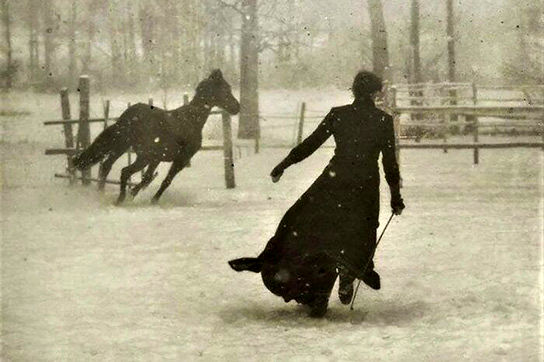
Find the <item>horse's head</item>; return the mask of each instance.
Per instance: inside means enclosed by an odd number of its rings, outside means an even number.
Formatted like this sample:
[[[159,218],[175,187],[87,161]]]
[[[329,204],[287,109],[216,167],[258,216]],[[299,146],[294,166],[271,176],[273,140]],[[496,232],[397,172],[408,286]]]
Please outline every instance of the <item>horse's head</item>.
[[[196,90],[195,98],[197,98],[201,100],[211,107],[216,106],[222,108],[231,114],[234,115],[238,113],[240,109],[240,105],[237,99],[232,95],[231,87],[223,77],[222,73],[218,68],[212,72],[208,78],[200,82]]]

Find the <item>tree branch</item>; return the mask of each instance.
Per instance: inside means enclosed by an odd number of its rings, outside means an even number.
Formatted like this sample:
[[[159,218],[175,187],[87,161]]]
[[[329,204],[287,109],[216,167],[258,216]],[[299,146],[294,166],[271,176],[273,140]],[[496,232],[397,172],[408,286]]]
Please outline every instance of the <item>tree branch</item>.
[[[226,8],[229,8],[235,11],[241,15],[245,15],[245,14],[237,5],[229,3],[223,0],[216,0],[218,4]],[[238,3],[238,2],[239,1],[235,2]]]

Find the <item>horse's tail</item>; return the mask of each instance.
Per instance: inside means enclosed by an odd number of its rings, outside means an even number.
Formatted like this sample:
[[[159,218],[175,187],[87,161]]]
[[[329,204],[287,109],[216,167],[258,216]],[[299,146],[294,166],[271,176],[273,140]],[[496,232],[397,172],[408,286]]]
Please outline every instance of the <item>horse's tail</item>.
[[[130,147],[129,139],[128,128],[120,119],[116,123],[108,127],[94,140],[90,146],[81,153],[74,157],[72,161],[75,168],[82,170],[86,169],[101,161],[108,153],[114,152],[122,154]]]

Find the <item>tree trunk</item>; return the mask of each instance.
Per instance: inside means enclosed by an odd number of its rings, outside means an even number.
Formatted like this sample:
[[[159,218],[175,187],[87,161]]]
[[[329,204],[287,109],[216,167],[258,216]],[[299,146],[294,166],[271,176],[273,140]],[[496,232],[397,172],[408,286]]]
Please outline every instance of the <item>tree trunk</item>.
[[[171,41],[169,45],[171,52],[172,57],[171,61],[172,69],[172,75],[177,82],[180,78],[180,69],[179,65],[181,62],[181,53],[179,40],[181,37],[181,33],[178,18],[179,11],[178,10],[178,3],[179,2],[175,1],[171,3],[169,12],[171,17],[171,32],[170,30]]]
[[[76,16],[77,4],[76,0],[72,0],[70,17],[69,32],[68,53],[69,51],[69,64],[68,68],[69,76],[69,82],[75,85],[76,73],[77,72],[76,65]]]
[[[127,13],[128,21],[128,25],[127,23],[129,34],[129,58],[131,62],[132,66],[135,61],[136,57],[136,37],[135,33],[134,16],[133,9],[131,3],[129,3],[128,6],[128,15]]]
[[[454,23],[453,4],[453,0],[447,0],[447,38],[448,60],[448,82],[455,82],[456,80],[455,48],[454,35]],[[451,89],[449,92],[449,97],[451,97],[450,105],[456,105],[457,103],[456,99],[457,93],[455,89]],[[451,115],[449,119],[453,122],[457,121],[457,115]]]
[[[143,59],[146,69],[150,69],[155,66],[154,61],[155,61],[154,50],[156,41],[155,36],[154,18],[152,12],[150,11],[145,3],[141,3],[140,6],[139,16],[140,20],[140,31],[143,53]]]
[[[52,68],[53,64],[54,48],[54,35],[57,30],[54,23],[54,7],[53,1],[46,1],[42,3],[43,8],[44,26],[44,31],[43,35],[44,43],[44,70],[46,83],[49,83],[50,79],[52,79],[53,74],[53,70]]]
[[[382,4],[381,5],[381,0],[368,0],[368,7],[371,23],[372,58],[373,62],[373,72],[384,79],[391,77],[387,73],[389,69],[389,61],[387,43],[387,36]]]
[[[118,23],[120,18],[118,8],[114,4],[110,5],[110,10],[108,14],[108,21],[110,49],[111,78],[114,82],[114,84],[119,85],[124,84],[125,77],[124,70],[122,64],[122,58],[121,47],[120,43],[123,42],[123,38],[119,38]]]
[[[448,82],[455,82],[456,80],[455,52],[454,29],[453,0],[447,0],[447,38],[448,60]]]
[[[257,0],[243,0],[242,5],[242,25],[240,55],[240,103],[241,107],[240,111],[239,122],[238,137],[242,139],[256,139],[260,138],[259,115],[258,78],[258,31],[257,8]]]
[[[410,43],[411,51],[412,55],[413,69],[412,73],[413,79],[410,80],[414,83],[420,83],[423,81],[421,71],[420,48],[420,41],[419,18],[420,9],[419,4],[419,0],[412,0],[411,7],[411,20]]]
[[[411,5],[410,41],[411,65],[411,76],[409,80],[410,83],[422,83],[422,81],[420,51],[420,41],[419,18],[420,14],[419,0],[412,0]],[[420,98],[424,95],[422,90],[413,91],[409,92],[410,97],[418,97]],[[422,115],[418,114],[411,114],[411,120],[418,120],[422,119]],[[420,100],[410,100],[410,105],[421,106],[422,104]]]
[[[33,0],[29,0],[28,3],[29,15],[28,19],[29,31],[29,68],[30,82],[32,83],[36,82],[37,78],[37,70],[39,66],[39,60],[38,37],[39,18],[36,16],[36,12],[32,10],[38,4]]]
[[[10,89],[12,86],[12,78],[14,74],[13,64],[12,57],[11,32],[10,26],[9,5],[9,0],[2,0],[2,10],[3,14],[2,18],[4,23],[5,28],[6,52],[6,56],[5,85],[6,89]]]
[[[233,76],[236,72],[236,53],[235,48],[234,31],[232,28],[232,23],[229,29],[229,42],[228,40],[229,46],[229,68],[230,72]]]
[[[139,73],[136,68],[137,60],[136,41],[133,6],[131,2],[127,2],[126,26],[127,30],[126,56],[125,65],[126,71],[129,79],[128,86],[134,86],[138,83],[139,79]]]
[[[85,46],[85,53],[81,60],[82,62],[82,72],[87,75],[90,71],[92,58],[92,46],[94,39],[95,33],[95,29],[94,18],[91,14],[95,12],[96,5],[92,0],[88,6],[87,10],[89,14],[86,18],[86,24],[85,29],[86,33]]]
[[[215,53],[216,61],[216,66],[220,69],[224,70],[225,62],[225,49],[226,47],[225,34],[223,30],[218,37],[216,39],[216,49]]]

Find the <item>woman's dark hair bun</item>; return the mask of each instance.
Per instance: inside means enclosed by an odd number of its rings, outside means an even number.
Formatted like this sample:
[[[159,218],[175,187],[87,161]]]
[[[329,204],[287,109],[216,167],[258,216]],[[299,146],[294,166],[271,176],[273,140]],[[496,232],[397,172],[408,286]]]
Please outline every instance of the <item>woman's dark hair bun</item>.
[[[352,89],[353,94],[356,99],[361,98],[367,97],[371,95],[376,92],[381,90],[383,86],[382,79],[373,73],[368,71],[361,71],[357,73],[353,82]]]

